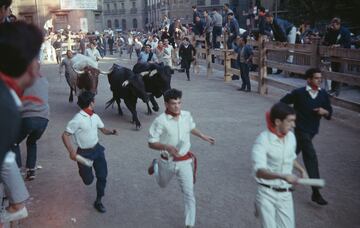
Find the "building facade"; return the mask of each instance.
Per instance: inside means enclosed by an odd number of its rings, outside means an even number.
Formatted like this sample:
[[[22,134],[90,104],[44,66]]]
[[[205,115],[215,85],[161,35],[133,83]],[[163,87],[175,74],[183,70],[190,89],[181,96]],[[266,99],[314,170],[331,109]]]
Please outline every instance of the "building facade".
[[[12,7],[13,12],[19,19],[27,21],[27,22],[37,24],[41,28],[43,28],[46,21],[53,18],[53,25],[55,30],[66,29],[67,26],[70,25],[72,31],[79,31],[81,30],[86,32],[101,31],[103,30],[104,25],[103,21],[102,0],[92,1],[95,5],[94,9],[89,10],[73,9],[65,9],[61,5],[61,1],[47,0],[14,0]]]
[[[104,28],[111,28],[118,31],[127,31],[131,30],[144,31],[145,29],[147,12],[146,14],[147,7],[146,9],[146,0],[103,0]]]

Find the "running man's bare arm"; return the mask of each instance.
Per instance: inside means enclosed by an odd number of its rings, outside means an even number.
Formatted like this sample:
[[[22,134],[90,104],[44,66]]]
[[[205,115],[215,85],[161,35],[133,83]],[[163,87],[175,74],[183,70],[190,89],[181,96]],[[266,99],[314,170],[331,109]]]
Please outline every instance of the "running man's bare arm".
[[[153,143],[148,143],[149,148],[156,150],[165,151],[169,152],[172,156],[177,157],[181,156],[178,154],[178,150],[174,147],[170,145],[159,143],[161,142],[155,142]]]
[[[62,135],[62,139],[65,146],[69,153],[70,159],[71,159],[75,161],[76,159],[77,152],[76,151],[73,147],[71,141],[71,134],[65,131]]]
[[[215,143],[215,139],[214,138],[207,135],[205,135],[199,130],[195,128],[190,132],[194,135],[202,139],[203,140],[208,142],[213,145]]]
[[[99,130],[105,135],[118,135],[118,133],[116,129],[108,130],[110,129],[104,128],[100,128]]]

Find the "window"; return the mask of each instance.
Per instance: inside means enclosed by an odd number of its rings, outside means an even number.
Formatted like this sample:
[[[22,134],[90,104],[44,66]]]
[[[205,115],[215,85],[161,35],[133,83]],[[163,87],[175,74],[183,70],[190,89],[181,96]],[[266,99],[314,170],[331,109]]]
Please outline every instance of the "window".
[[[136,2],[132,2],[132,7],[135,8],[136,8]]]
[[[121,4],[122,9],[123,8],[124,9],[125,8],[124,3],[123,1]]]
[[[220,0],[211,0],[211,5],[219,5],[220,4]]]
[[[107,8],[107,11],[110,11],[110,4],[106,4]]]
[[[122,30],[125,31],[127,26],[126,25],[126,20],[124,19],[122,19]]]
[[[107,20],[107,26],[108,28],[112,28],[112,24],[111,20]]]
[[[136,29],[138,25],[137,24],[137,19],[135,17],[133,20],[133,28]]]
[[[115,28],[118,29],[120,27],[119,22],[119,20],[117,19],[115,19],[114,24],[115,24]]]
[[[197,5],[205,5],[205,0],[197,0]]]
[[[115,11],[117,8],[117,4],[116,3],[113,4],[114,6]]]

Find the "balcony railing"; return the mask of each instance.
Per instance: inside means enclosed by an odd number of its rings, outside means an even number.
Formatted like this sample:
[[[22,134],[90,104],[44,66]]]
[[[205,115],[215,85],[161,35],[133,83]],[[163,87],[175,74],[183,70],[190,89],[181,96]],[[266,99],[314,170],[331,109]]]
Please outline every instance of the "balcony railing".
[[[130,14],[136,14],[137,12],[137,8],[131,8],[130,10]]]

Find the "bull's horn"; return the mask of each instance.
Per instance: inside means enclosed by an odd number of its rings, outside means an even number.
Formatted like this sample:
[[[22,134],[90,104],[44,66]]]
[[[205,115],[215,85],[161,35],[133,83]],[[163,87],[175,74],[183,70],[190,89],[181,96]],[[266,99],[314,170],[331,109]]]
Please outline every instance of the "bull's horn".
[[[157,75],[157,70],[156,69],[152,71],[151,71],[149,76],[151,77],[155,75],[156,73]]]
[[[145,76],[145,75],[149,74],[149,71],[145,71],[140,73],[141,76]]]
[[[86,71],[82,70],[79,70],[75,69],[72,67],[73,70],[78,74],[82,74]]]
[[[111,73],[113,71],[113,67],[111,67],[108,71],[104,71],[100,70],[100,69],[99,67],[100,74],[107,75]]]

